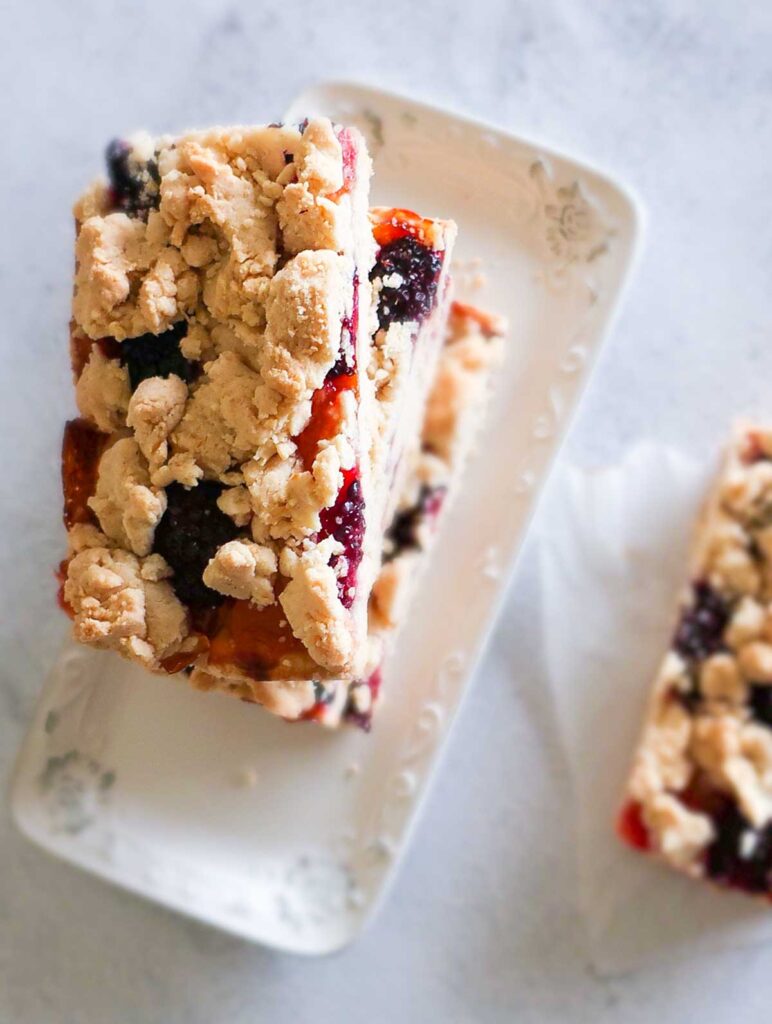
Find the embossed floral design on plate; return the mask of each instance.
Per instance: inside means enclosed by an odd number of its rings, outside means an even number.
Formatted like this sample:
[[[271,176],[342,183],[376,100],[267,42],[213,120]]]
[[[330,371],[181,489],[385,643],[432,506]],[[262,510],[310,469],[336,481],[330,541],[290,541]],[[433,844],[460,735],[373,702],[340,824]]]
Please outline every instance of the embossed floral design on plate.
[[[310,725],[288,725],[239,702],[145,675],[139,669],[84,649],[66,648],[51,674],[19,758],[13,789],[13,810],[20,828],[43,847],[116,883],[245,937],[295,952],[323,953],[350,943],[371,916],[393,878],[448,731],[481,653],[538,496],[620,297],[639,237],[638,213],[631,198],[608,177],[539,145],[403,98],[352,85],[332,83],[313,88],[293,102],[287,121],[322,112],[359,125],[368,136],[374,159],[373,202],[406,206],[459,221],[458,261],[475,271],[456,275],[470,290],[460,296],[508,316],[512,333],[479,449],[468,470],[465,489],[444,524],[410,617],[384,675],[384,700],[369,736],[353,729],[332,735]]]

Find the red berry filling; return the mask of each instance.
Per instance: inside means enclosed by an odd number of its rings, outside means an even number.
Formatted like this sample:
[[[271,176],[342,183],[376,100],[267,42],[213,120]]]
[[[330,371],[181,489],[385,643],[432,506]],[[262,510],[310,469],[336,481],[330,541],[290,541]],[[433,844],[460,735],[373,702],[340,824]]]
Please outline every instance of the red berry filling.
[[[749,431],[746,435],[744,449],[742,453],[742,461],[746,464],[752,464],[761,461],[770,460],[766,454],[761,440],[757,432],[753,431]]]
[[[353,190],[356,176],[356,148],[350,133],[346,128],[336,127],[335,133],[341,146],[342,156],[342,162],[343,184],[341,188],[327,197],[332,200],[337,202],[340,198]]]
[[[377,245],[382,248],[399,239],[409,236],[415,239],[426,247],[430,248],[428,239],[432,237],[435,225],[433,221],[422,218],[412,210],[395,208],[390,210],[388,216],[382,216],[373,227],[373,232]]]
[[[206,619],[199,619],[199,625],[210,639],[208,662],[213,666],[235,666],[249,677],[260,679],[275,677],[292,678],[294,668],[301,677],[308,673],[311,660],[302,642],[294,637],[281,607],[278,603],[260,609],[248,601],[228,599]]]
[[[343,374],[335,377],[328,377],[324,384],[313,394],[311,415],[308,424],[301,433],[294,438],[304,469],[310,472],[317,454],[319,442],[335,437],[339,430],[343,412],[343,394],[348,391],[357,391],[357,374]]]
[[[367,732],[371,730],[373,706],[379,694],[382,681],[382,671],[379,665],[371,674],[364,684],[361,683],[357,685],[368,685],[371,699],[369,708],[366,712],[358,711],[350,701],[344,712],[344,719],[349,723],[357,726]]]
[[[76,419],[68,422],[65,426],[62,448],[62,479],[64,503],[63,516],[65,526],[69,530],[74,524],[92,523],[96,522],[94,514],[88,505],[88,500],[95,493],[98,471],[99,461],[109,439],[107,435],[95,429],[84,419]]]
[[[120,344],[116,339],[107,337],[99,339],[95,341],[84,334],[80,333],[73,329],[70,338],[70,350],[71,364],[74,376],[78,379],[89,360],[92,350],[96,346],[106,359],[120,359]]]
[[[637,849],[644,851],[650,849],[650,842],[647,830],[642,818],[641,805],[634,801],[629,801],[623,808],[617,820],[617,833],[627,844]]]

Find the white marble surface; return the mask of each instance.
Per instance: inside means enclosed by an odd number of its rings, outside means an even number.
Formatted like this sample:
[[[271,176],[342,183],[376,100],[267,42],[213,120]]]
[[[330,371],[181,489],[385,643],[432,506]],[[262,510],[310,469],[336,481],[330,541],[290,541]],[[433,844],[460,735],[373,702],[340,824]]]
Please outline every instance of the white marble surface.
[[[6,775],[40,683],[65,627],[51,612],[50,568],[60,552],[61,536],[50,510],[58,505],[57,447],[62,419],[70,408],[65,347],[71,236],[68,203],[96,166],[105,139],[139,125],[162,131],[210,121],[272,119],[304,84],[324,76],[355,75],[454,106],[563,146],[615,169],[640,190],[650,212],[649,239],[640,273],[564,454],[584,463],[607,461],[644,436],[676,443],[699,455],[712,450],[733,414],[768,408],[772,390],[772,193],[768,180],[772,145],[772,7],[756,3],[539,2],[416,0],[331,5],[238,3],[17,1],[1,7],[0,109],[4,136],[0,199],[5,244],[0,283],[5,321],[0,406],[3,465],[0,571],[0,774]],[[332,959],[301,961],[254,948],[102,885],[30,848],[12,830],[6,811],[0,818],[0,1020],[12,1024],[143,1021],[147,1024],[277,1021],[594,1021],[768,1020],[770,949],[686,964],[664,965],[611,981],[599,979],[588,966],[581,923],[573,906],[568,791],[548,703],[539,686],[539,655],[532,625],[535,560],[527,550],[493,642],[399,881],[383,914],[357,945]]]

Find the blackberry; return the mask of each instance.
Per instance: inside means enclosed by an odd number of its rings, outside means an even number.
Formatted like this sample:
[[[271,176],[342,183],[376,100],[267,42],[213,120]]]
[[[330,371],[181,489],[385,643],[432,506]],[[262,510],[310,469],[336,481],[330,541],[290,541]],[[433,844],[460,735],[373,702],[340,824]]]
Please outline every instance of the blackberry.
[[[673,640],[673,648],[687,660],[701,660],[723,649],[723,632],[729,618],[729,610],[723,598],[707,582],[699,581],[693,584],[693,604],[684,610]]]
[[[180,343],[187,331],[187,322],[181,321],[159,336],[149,333],[129,339],[125,339],[120,345],[120,360],[123,366],[127,367],[132,390],[136,389],[143,380],[155,376],[167,377],[176,373],[184,382],[190,382],[196,374],[196,364],[186,359],[180,351]]]
[[[422,548],[418,533],[422,524],[438,512],[445,494],[445,488],[422,485],[417,501],[411,506],[396,513],[385,535],[388,544],[385,556],[385,561],[391,561],[405,550]]]
[[[707,874],[713,881],[752,893],[768,893],[772,887],[772,824],[760,830],[753,829],[735,804],[728,802],[714,819],[716,837],[707,850],[705,864]]]
[[[355,358],[353,353],[353,349],[347,351],[342,349],[335,363],[328,372],[324,383],[332,381],[341,376],[349,375],[355,372]]]
[[[175,482],[166,489],[167,508],[156,529],[153,550],[164,558],[175,572],[171,582],[177,595],[184,604],[194,608],[215,607],[223,602],[224,596],[206,586],[203,582],[202,576],[207,564],[219,547],[236,538],[238,530],[233,521],[217,507],[217,500],[224,486],[216,481],[202,481],[190,491]]]
[[[421,320],[428,316],[434,304],[442,262],[440,255],[422,244],[410,235],[405,235],[382,247],[371,275],[371,280],[380,279],[395,275],[401,279],[398,285],[383,285],[379,295],[378,312],[379,327],[384,328],[390,324]]]
[[[117,139],[109,143],[105,155],[109,180],[116,208],[130,217],[146,219],[150,210],[158,208],[160,200],[160,176],[156,159],[152,158],[146,161],[136,158],[130,143]]]
[[[772,728],[772,686],[761,684],[751,684],[749,700],[749,706],[754,719]]]

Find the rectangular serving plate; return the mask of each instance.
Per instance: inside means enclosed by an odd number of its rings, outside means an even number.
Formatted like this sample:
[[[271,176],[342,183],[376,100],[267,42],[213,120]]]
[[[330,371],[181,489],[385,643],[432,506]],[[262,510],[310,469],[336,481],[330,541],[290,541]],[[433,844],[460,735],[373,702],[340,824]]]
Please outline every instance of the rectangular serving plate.
[[[21,832],[48,851],[123,887],[236,934],[287,951],[317,955],[341,948],[356,936],[382,899],[407,843],[451,724],[478,662],[537,499],[617,306],[641,239],[641,210],[629,192],[605,174],[533,142],[403,97],[348,83],[325,83],[306,91],[289,107],[287,122],[320,113],[363,129],[375,161],[372,203],[407,207],[459,222],[456,276],[459,296],[507,316],[511,327],[506,361],[498,373],[491,408],[464,486],[442,529],[407,623],[386,669],[382,700],[370,735],[351,729],[331,734],[309,724],[290,725],[225,696],[195,692],[181,682],[153,677],[111,655],[66,645],[46,684],[18,758],[12,786],[12,813]]]

